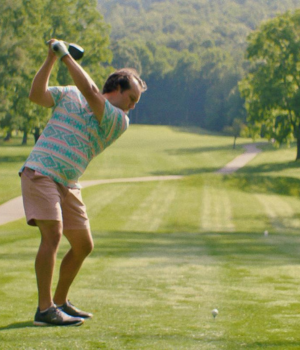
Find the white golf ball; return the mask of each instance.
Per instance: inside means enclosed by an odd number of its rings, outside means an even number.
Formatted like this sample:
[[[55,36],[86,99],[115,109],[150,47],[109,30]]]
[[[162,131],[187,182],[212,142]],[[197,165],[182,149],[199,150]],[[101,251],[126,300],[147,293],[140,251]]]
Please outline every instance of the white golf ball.
[[[268,234],[269,234],[267,230],[264,231],[264,236],[268,236]]]
[[[212,312],[213,317],[215,318],[218,314],[218,309],[213,309]]]

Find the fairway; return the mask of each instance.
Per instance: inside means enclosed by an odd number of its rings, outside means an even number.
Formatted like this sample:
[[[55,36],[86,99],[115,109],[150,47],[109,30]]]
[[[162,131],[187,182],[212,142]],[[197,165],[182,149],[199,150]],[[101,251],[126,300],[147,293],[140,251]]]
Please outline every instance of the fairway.
[[[1,302],[0,349],[131,349],[135,350],[146,349],[296,349],[300,348],[299,322],[300,230],[300,208],[298,163],[294,162],[295,148],[274,149],[268,144],[262,147],[263,152],[238,172],[231,175],[214,174],[217,170],[243,152],[242,144],[251,143],[250,139],[238,139],[238,149],[232,150],[232,138],[216,135],[210,135],[199,130],[162,127],[133,126],[127,134],[101,156],[93,161],[83,180],[161,175],[185,175],[179,180],[103,184],[83,189],[83,197],[88,209],[96,248],[85,263],[71,291],[70,298],[75,305],[94,313],[94,318],[78,328],[36,328],[31,325],[36,306],[36,285],[34,273],[34,259],[39,242],[37,229],[26,226],[23,220],[0,226],[0,298]],[[12,182],[18,186],[17,171],[30,147],[5,146],[0,145],[4,160],[2,178],[6,181],[14,175]],[[59,261],[67,247],[67,241],[63,239],[59,253]],[[1,189],[8,200],[10,196],[1,180]],[[220,314],[214,319],[211,312],[216,307]]]

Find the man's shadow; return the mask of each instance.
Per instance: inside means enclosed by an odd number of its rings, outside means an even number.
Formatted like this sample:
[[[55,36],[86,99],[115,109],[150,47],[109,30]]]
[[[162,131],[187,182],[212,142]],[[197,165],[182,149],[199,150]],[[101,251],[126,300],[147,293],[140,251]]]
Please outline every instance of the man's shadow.
[[[26,321],[28,322],[23,322],[13,323],[9,325],[1,327],[0,326],[0,331],[12,329],[26,328],[30,327],[34,327],[33,322],[31,321]]]

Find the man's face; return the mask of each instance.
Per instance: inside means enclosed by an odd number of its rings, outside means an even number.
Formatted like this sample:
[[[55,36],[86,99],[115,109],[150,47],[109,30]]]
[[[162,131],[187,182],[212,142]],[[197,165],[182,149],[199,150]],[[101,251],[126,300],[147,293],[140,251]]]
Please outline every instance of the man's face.
[[[115,97],[115,101],[114,105],[119,108],[123,110],[126,113],[135,108],[135,105],[139,102],[141,94],[141,92],[138,83],[134,78],[131,82],[131,89],[123,91],[119,90],[118,91]]]

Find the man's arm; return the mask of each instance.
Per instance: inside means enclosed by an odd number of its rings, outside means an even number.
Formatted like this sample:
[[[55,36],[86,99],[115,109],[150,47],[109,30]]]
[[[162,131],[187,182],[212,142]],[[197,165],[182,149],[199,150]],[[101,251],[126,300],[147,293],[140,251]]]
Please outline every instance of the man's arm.
[[[94,114],[100,123],[104,112],[105,104],[105,99],[95,83],[87,73],[70,55],[66,55],[62,57],[62,60],[67,67],[74,82],[77,87],[86,99]]]
[[[32,83],[31,90],[29,95],[29,99],[33,102],[44,107],[52,107],[54,104],[54,102],[50,92],[48,90],[48,84],[51,72],[54,64],[57,58],[53,51],[49,48],[47,57],[44,63],[34,78]]]

